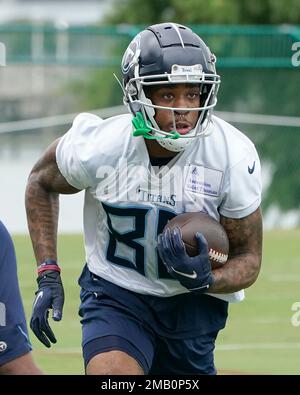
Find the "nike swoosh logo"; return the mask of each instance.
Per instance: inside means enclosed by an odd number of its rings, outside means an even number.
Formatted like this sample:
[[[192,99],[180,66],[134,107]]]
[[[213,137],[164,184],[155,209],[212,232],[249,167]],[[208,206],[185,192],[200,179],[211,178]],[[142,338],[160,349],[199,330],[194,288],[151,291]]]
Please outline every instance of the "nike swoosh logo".
[[[254,172],[255,168],[255,162],[254,160],[252,167],[250,168],[248,164],[248,170],[249,174],[252,174]]]
[[[194,270],[192,274],[184,273],[176,270],[172,267],[171,267],[174,272],[182,276],[187,277],[192,279],[196,279],[197,278],[197,274]]]
[[[34,303],[33,307],[35,307],[39,299],[43,297],[43,291],[40,291],[36,298],[35,302]]]
[[[194,291],[204,289],[208,289],[209,287],[209,285],[205,285],[197,288],[190,289],[190,291]]]

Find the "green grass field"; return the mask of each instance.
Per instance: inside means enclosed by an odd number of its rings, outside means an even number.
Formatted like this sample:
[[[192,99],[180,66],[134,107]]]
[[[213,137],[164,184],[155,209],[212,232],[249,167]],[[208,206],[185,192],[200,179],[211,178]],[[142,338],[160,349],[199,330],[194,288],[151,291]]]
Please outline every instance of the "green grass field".
[[[264,238],[264,252],[262,268],[259,278],[255,284],[246,291],[246,299],[242,303],[231,305],[227,327],[219,335],[215,354],[217,367],[220,373],[227,374],[300,374],[299,358],[300,340],[300,326],[292,326],[291,319],[293,314],[292,307],[293,303],[300,302],[300,267],[299,263],[300,249],[300,229],[290,231],[274,231],[266,232]],[[82,237],[75,235],[64,235],[59,237],[59,253],[66,296],[63,319],[60,323],[50,322],[59,342],[50,349],[47,349],[35,339],[34,335],[30,332],[31,339],[34,347],[34,358],[41,368],[48,374],[84,374],[81,352],[81,329],[77,310],[79,303],[79,287],[76,282],[81,271],[84,260],[84,255]],[[16,250],[19,267],[19,279],[27,317],[29,319],[36,286],[34,261],[29,238],[24,236],[14,236]]]

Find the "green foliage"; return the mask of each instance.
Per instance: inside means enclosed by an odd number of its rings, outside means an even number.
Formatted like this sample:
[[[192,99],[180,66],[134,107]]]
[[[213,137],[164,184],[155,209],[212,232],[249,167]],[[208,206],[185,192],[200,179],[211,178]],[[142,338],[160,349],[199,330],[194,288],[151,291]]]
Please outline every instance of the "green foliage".
[[[191,23],[195,24],[202,23],[207,24],[211,23],[218,24],[235,23],[238,17],[238,8],[235,0],[226,0],[228,1],[216,0],[206,1],[202,0],[198,1],[192,0],[187,0],[183,1],[179,0],[173,0],[173,2],[175,13],[175,20],[181,23]]]
[[[248,113],[269,114],[292,116],[297,116],[299,112],[297,97],[300,84],[300,74],[298,70],[273,69],[247,69],[241,70],[227,69],[221,71],[222,82],[219,93],[219,100],[217,109],[221,111],[231,111]],[[266,209],[272,204],[277,204],[283,211],[299,207],[300,181],[299,148],[300,139],[299,128],[257,125],[242,125],[235,125],[248,135],[255,144],[263,162],[273,163],[272,181],[264,196],[263,205]]]
[[[299,24],[300,4],[298,0],[290,0],[286,1],[278,0],[268,0],[270,8],[270,23],[278,24],[281,23]]]
[[[114,73],[119,76],[120,73],[119,68],[97,68],[90,72],[87,78],[83,80],[79,80],[72,83],[70,89],[74,94],[78,95],[79,104],[85,109],[90,109],[103,108],[122,104],[122,91],[113,74]]]
[[[149,1],[131,0],[127,1],[119,0],[114,0],[114,5],[111,13],[106,19],[106,23],[110,23],[143,24],[152,23],[154,20],[156,24],[164,21],[170,17],[173,18],[172,3],[174,2],[171,0],[153,0]]]
[[[290,0],[286,1],[278,0],[208,0],[143,0],[143,2],[136,0],[115,0],[113,10],[107,19],[107,23],[151,24],[163,22],[171,20],[181,23],[226,24],[277,24],[286,23],[295,24],[299,23],[300,5],[299,0]]]

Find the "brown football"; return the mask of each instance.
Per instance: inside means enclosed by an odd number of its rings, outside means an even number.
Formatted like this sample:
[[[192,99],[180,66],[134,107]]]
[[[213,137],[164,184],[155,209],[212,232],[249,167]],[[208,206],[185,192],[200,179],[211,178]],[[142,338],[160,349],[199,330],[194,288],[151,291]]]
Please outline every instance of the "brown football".
[[[180,214],[169,221],[164,229],[170,228],[171,229],[177,227],[181,228],[182,238],[189,256],[194,256],[199,254],[197,240],[195,236],[197,232],[202,233],[206,239],[208,244],[209,255],[212,266],[213,269],[221,267],[228,260],[229,242],[226,231],[220,223],[206,213],[200,212],[190,212],[188,213]]]

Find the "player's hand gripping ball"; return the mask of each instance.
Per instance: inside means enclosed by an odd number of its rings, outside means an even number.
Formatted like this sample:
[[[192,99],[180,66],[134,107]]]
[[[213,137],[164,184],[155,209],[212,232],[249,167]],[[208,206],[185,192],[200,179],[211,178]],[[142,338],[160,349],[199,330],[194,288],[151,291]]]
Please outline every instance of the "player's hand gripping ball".
[[[173,229],[176,227],[180,228],[182,237],[186,251],[189,256],[193,257],[199,254],[199,249],[196,234],[201,233],[207,241],[209,258],[213,269],[219,268],[225,264],[228,258],[229,246],[229,242],[227,234],[225,230],[221,224],[209,215],[203,212],[190,212],[188,213],[180,214],[168,222],[164,229]]]
[[[206,214],[204,213],[186,213],[174,217],[165,227],[163,233],[159,235],[157,248],[161,258],[166,267],[169,274],[180,282],[185,287],[193,292],[202,293],[206,291],[213,284],[214,280],[212,269],[218,268],[226,262],[228,257],[229,244],[227,235],[221,224]]]

